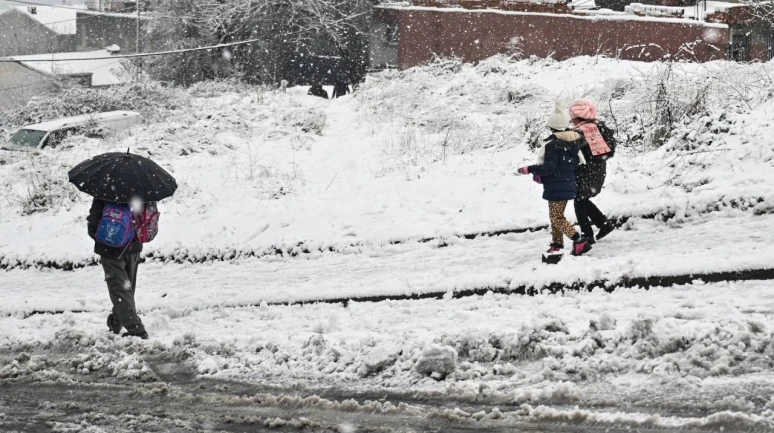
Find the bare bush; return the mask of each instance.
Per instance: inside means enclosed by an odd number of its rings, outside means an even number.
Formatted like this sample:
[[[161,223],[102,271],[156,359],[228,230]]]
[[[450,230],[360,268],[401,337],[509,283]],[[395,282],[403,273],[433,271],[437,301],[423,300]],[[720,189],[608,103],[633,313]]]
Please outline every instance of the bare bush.
[[[192,85],[188,90],[188,94],[193,97],[202,98],[208,98],[217,97],[227,93],[244,93],[257,91],[258,95],[262,96],[266,89],[262,87],[249,85],[232,77],[233,78],[219,79],[215,80],[198,82]],[[257,102],[261,102],[263,98],[259,98]]]
[[[260,154],[258,147],[248,143],[245,147],[234,149],[229,160],[223,167],[221,176],[224,181],[251,185],[260,196],[265,199],[278,199],[294,193],[296,184],[304,184],[293,163],[292,172],[288,172],[278,167],[264,155]]]
[[[368,20],[372,3],[366,0],[355,0],[346,2],[274,0],[239,0],[215,2],[208,0],[170,0],[161,4],[160,13],[186,18],[167,20],[154,20],[147,28],[147,40],[156,50],[180,50],[194,47],[246,41],[251,42],[225,48],[152,58],[144,63],[153,77],[186,86],[202,81],[226,78],[234,78],[251,83],[275,84],[290,77],[298,65],[322,61],[318,54],[335,55],[341,60],[335,64],[337,74],[345,75],[350,83],[357,84],[364,77],[367,63],[367,43]],[[306,71],[313,75],[326,76],[327,67],[319,71]]]
[[[463,62],[461,58],[457,57],[440,57],[436,56],[423,68],[431,75],[436,77],[445,75],[458,73],[462,70]]]
[[[663,146],[674,130],[675,125],[685,117],[695,114],[705,109],[710,86],[698,77],[684,74],[677,75],[674,70],[675,66],[672,62],[655,66],[652,73],[644,77],[640,84],[649,90],[633,101],[636,105],[637,119],[644,130],[643,139],[645,143],[657,147]]]
[[[66,174],[68,169],[63,165],[55,162],[54,158],[44,155],[34,155],[20,167],[22,180],[21,189],[16,191],[14,201],[20,206],[22,215],[29,215],[50,210],[56,210],[63,206],[67,206],[75,202],[78,198],[78,191],[69,183]]]
[[[327,123],[327,115],[324,110],[319,108],[309,109],[301,106],[299,109],[292,111],[285,116],[283,120],[285,123],[293,126],[299,129],[303,132],[318,135],[322,135]]]
[[[524,37],[514,36],[507,41],[503,46],[505,53],[509,58],[519,60],[524,58],[524,52],[523,47]]]
[[[64,117],[118,110],[139,111],[146,119],[155,120],[160,120],[170,111],[177,109],[185,104],[184,94],[174,89],[165,88],[158,83],[135,83],[103,89],[74,87],[70,88],[63,88],[31,101],[25,106],[5,113],[1,116],[3,125],[9,132],[12,128],[29,124],[33,124]]]
[[[764,87],[771,84],[762,80],[761,74],[742,74],[731,72],[737,65],[727,64],[712,68],[702,68],[695,65],[688,66],[678,63],[667,62],[656,64],[629,80],[615,80],[607,83],[599,96],[600,110],[605,118],[610,120],[619,133],[619,141],[625,145],[644,149],[662,146],[674,136],[676,129],[688,119],[703,115],[711,108],[734,107],[740,103],[750,106],[761,93],[765,94]]]

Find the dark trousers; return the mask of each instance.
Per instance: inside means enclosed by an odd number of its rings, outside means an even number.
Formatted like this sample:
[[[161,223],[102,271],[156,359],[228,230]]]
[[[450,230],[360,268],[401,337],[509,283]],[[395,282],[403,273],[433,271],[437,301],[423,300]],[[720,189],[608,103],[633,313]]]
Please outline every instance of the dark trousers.
[[[144,327],[142,322],[136,311],[135,298],[134,300],[138,267],[140,259],[139,254],[126,254],[121,258],[115,259],[102,256],[101,261],[102,266],[105,273],[105,279],[113,306],[112,312],[114,319],[120,321],[121,325],[130,332],[135,332],[144,331]]]
[[[609,222],[605,216],[589,199],[581,200],[575,199],[574,204],[576,217],[582,233],[585,238],[590,239],[594,239],[594,233],[592,227],[592,223],[600,228]]]

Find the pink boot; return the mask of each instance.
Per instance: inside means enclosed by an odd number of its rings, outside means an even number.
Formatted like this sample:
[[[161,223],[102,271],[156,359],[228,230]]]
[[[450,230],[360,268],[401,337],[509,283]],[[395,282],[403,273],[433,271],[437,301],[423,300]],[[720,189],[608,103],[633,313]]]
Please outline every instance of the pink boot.
[[[584,254],[592,249],[591,245],[585,238],[581,238],[573,243],[573,249],[571,254],[575,256],[579,256]]]
[[[564,245],[553,243],[551,245],[550,243],[550,247],[546,253],[548,254],[552,254],[561,253],[563,246]]]

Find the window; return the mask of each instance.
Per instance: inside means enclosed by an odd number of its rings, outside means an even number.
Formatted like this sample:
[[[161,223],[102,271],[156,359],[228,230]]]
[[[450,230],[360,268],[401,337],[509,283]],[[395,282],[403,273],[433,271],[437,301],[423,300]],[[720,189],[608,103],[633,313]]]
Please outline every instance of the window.
[[[26,147],[30,147],[34,148],[38,146],[43,138],[45,137],[47,131],[42,131],[25,129],[21,129],[10,138],[11,143],[17,146]]]
[[[71,127],[51,132],[41,147],[55,147],[61,143],[65,139],[72,135],[82,132],[81,128],[75,127]]]
[[[387,24],[385,31],[385,39],[388,45],[397,45],[399,40],[399,33],[398,26],[394,24]]]
[[[743,62],[750,61],[751,32],[747,31],[740,31],[738,32],[732,33],[731,37],[730,56],[731,60]]]

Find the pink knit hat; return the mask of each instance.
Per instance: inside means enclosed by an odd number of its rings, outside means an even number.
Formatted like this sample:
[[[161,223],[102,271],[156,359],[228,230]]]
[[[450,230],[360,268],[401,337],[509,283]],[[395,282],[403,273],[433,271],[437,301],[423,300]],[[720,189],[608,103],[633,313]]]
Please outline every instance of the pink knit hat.
[[[597,111],[595,106],[593,103],[583,100],[577,100],[572,103],[569,108],[570,117],[574,119],[578,118],[586,120],[596,120]]]

